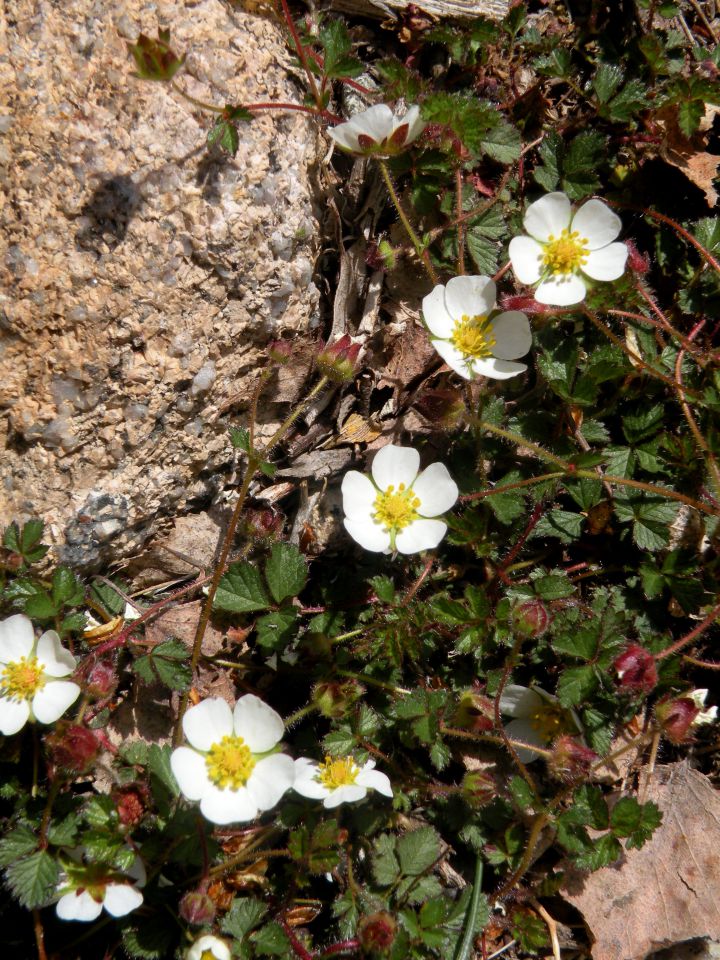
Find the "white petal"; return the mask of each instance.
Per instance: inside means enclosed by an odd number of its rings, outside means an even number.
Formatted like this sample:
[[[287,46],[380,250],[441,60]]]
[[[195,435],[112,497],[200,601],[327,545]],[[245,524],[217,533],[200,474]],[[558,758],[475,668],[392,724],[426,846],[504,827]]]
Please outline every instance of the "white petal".
[[[500,700],[500,707],[501,713],[518,718],[527,718],[543,706],[545,700],[536,690],[519,685],[509,684],[503,690]]]
[[[527,365],[507,360],[503,360],[492,358],[488,358],[474,361],[474,367],[475,375],[502,380],[511,378],[520,374],[527,370]]]
[[[356,129],[369,136],[377,143],[381,143],[392,134],[394,126],[394,114],[386,104],[378,104],[352,116],[352,122]]]
[[[514,740],[519,740],[528,743],[534,743],[538,746],[545,747],[547,744],[531,726],[528,721],[522,719],[513,720],[505,726],[505,731],[510,738]],[[531,749],[520,747],[513,743],[513,745],[522,763],[528,763],[537,759],[542,755]]]
[[[29,720],[30,708],[27,700],[18,701],[18,700],[5,697],[0,697],[0,733],[6,736],[10,736],[18,732],[25,724]]]
[[[319,772],[319,766],[315,763],[307,758],[302,757],[295,760],[294,765],[294,769],[295,777],[293,787],[295,791],[305,797],[312,799],[322,799],[328,796],[331,792],[327,788],[316,779]]]
[[[116,884],[112,883],[107,885],[103,904],[108,913],[115,917],[124,916],[139,907],[143,901],[143,894],[133,886],[126,884]]]
[[[438,353],[448,366],[465,379],[469,380],[473,379],[475,375],[465,355],[460,351],[449,340],[432,339],[431,342]]]
[[[356,802],[364,798],[367,793],[367,788],[357,784],[353,784],[340,787],[332,791],[326,798],[323,803],[324,807],[330,809],[336,807],[345,802]]]
[[[379,492],[367,476],[357,471],[348,471],[343,478],[341,489],[343,500],[343,509],[345,514],[351,517],[368,519],[373,514],[373,504]]]
[[[572,219],[571,231],[578,231],[581,238],[586,238],[590,250],[594,250],[607,245],[616,239],[622,228],[622,223],[619,217],[601,201],[597,199],[590,199],[577,211]]]
[[[337,145],[344,149],[354,152],[359,152],[358,136],[358,132],[356,128],[348,122],[340,124],[333,128],[328,128],[327,132],[331,139],[333,139]]]
[[[400,553],[409,554],[435,548],[443,538],[448,526],[442,521],[431,519],[420,519],[414,521],[397,535],[395,541],[397,549]]]
[[[48,681],[34,696],[32,702],[32,713],[37,720],[44,724],[52,724],[75,702],[81,691],[80,686],[74,682],[61,680]]]
[[[372,463],[372,476],[379,490],[385,492],[390,485],[394,485],[395,489],[402,483],[407,487],[411,486],[418,473],[420,462],[420,454],[413,448],[405,447],[389,444],[379,450]]]
[[[389,778],[382,772],[370,769],[370,770],[363,769],[357,776],[356,781],[358,785],[372,789],[388,797],[393,797],[393,792]]]
[[[526,354],[532,345],[532,337],[529,320],[524,313],[517,311],[509,311],[500,314],[493,319],[492,324],[493,333],[496,342],[492,352],[496,358],[504,360],[513,360]]]
[[[201,960],[208,952],[217,960],[231,960],[231,954],[229,949],[225,942],[212,935],[205,935],[196,940],[186,954],[186,960]]]
[[[17,614],[0,621],[0,663],[9,663],[30,655],[35,641],[35,637],[31,621],[26,615]]]
[[[38,659],[43,666],[46,674],[53,677],[63,677],[69,675],[75,670],[77,662],[74,656],[62,646],[58,635],[53,629],[42,634],[38,641],[36,653]]]
[[[237,790],[227,789],[221,789],[211,784],[209,790],[204,794],[200,804],[200,809],[204,817],[211,822],[222,825],[237,822],[246,822],[255,818],[258,814],[258,807],[245,787]]]
[[[445,285],[437,285],[431,292],[422,299],[422,312],[425,323],[429,330],[434,336],[447,339],[451,336],[454,329],[455,322],[448,312],[445,303]]]
[[[449,313],[456,321],[465,316],[472,317],[489,313],[495,305],[496,293],[495,283],[487,276],[458,276],[452,278],[446,286],[445,297],[446,307]]]
[[[293,758],[283,754],[276,754],[258,761],[246,785],[247,789],[260,811],[271,809],[277,804],[285,792],[293,786],[295,775]]]
[[[183,717],[183,729],[186,737],[190,744],[198,750],[207,752],[214,743],[219,743],[224,737],[233,735],[233,716],[230,706],[223,700],[219,698],[209,698],[190,708]]]
[[[582,267],[582,271],[593,279],[601,281],[611,281],[619,278],[624,273],[628,252],[627,246],[620,241],[590,252],[585,263]]]
[[[541,242],[546,242],[551,235],[558,237],[562,230],[568,228],[571,218],[571,205],[567,196],[561,192],[553,192],[542,197],[530,205],[525,213],[524,222],[525,228],[530,235]]]
[[[390,534],[379,524],[374,522],[371,518],[359,519],[346,517],[343,522],[348,533],[361,547],[372,552],[387,552],[390,547]]]
[[[247,694],[239,699],[234,710],[234,729],[236,734],[242,738],[253,753],[263,753],[271,749],[277,744],[284,734],[284,722],[278,713],[255,695]]]
[[[180,747],[173,750],[170,760],[171,769],[183,795],[190,801],[199,801],[209,788],[211,782],[208,776],[205,758],[194,750],[187,747]]]
[[[417,139],[426,127],[426,123],[421,119],[419,106],[415,105],[409,107],[405,115],[400,122],[408,124],[408,131],[405,142],[410,143]]]
[[[421,502],[418,512],[424,517],[434,517],[444,513],[452,507],[456,501],[459,493],[457,486],[443,463],[437,462],[427,467],[418,477],[413,485],[413,491]]]
[[[549,305],[566,306],[577,304],[584,299],[586,291],[585,284],[579,276],[572,274],[558,277],[552,277],[542,282],[535,291],[535,299],[540,303]]]
[[[89,922],[93,921],[99,917],[102,911],[102,904],[95,901],[87,891],[80,892],[74,891],[61,897],[56,906],[56,913],[59,918],[65,920],[75,920]]]
[[[511,239],[509,246],[509,255],[514,273],[520,283],[527,284],[534,284],[540,279],[543,253],[543,249],[537,241],[527,236],[518,236]]]

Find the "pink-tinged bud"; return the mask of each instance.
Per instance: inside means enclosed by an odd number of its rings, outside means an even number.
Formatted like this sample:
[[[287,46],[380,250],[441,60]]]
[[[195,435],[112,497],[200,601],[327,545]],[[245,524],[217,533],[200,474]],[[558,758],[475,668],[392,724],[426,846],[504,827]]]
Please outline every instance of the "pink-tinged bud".
[[[362,345],[353,343],[349,335],[345,334],[338,340],[326,346],[321,345],[320,351],[317,357],[317,365],[321,372],[336,382],[344,382],[352,379],[355,373],[356,365],[360,351]]]
[[[206,892],[198,890],[185,894],[179,902],[179,914],[185,922],[197,926],[206,926],[212,924],[216,915],[216,909],[212,900]]]
[[[287,340],[277,340],[271,342],[267,348],[267,353],[270,359],[277,364],[282,365],[289,363],[293,353],[293,345],[291,341]]]
[[[456,426],[458,422],[465,414],[465,405],[461,391],[450,389],[427,389],[416,400],[414,404],[416,410],[431,423],[436,423],[448,427]]]
[[[680,744],[691,739],[691,728],[701,710],[690,697],[683,697],[658,703],[655,708],[655,716],[665,737],[675,744]]]
[[[284,524],[284,518],[283,514],[271,508],[248,508],[245,513],[243,526],[247,537],[253,540],[274,540],[278,538],[282,531]]]
[[[137,783],[123,786],[115,789],[112,794],[116,807],[120,823],[128,828],[132,828],[138,825],[144,817],[149,802],[149,796],[146,786]]]
[[[347,716],[353,704],[363,696],[365,689],[361,684],[353,680],[349,680],[341,682],[329,682],[317,683],[312,692],[312,701],[322,715],[328,718],[337,719]]]
[[[381,911],[361,918],[358,927],[358,938],[364,952],[387,951],[394,943],[397,932],[397,924],[392,915],[384,911]]]
[[[87,682],[86,691],[89,697],[95,700],[102,700],[112,695],[118,683],[118,677],[113,661],[105,658],[104,660],[98,660],[92,667],[89,673]]]
[[[535,598],[523,602],[513,609],[512,616],[512,629],[524,637],[539,638],[546,632],[551,622],[551,615],[542,600]]]
[[[494,726],[494,705],[491,699],[475,690],[470,689],[462,693],[452,721],[453,726],[474,732],[482,732],[491,730]]]
[[[528,314],[534,314],[548,311],[548,307],[540,303],[530,296],[524,295],[505,295],[500,298],[500,303],[503,310],[514,310],[521,311]]]
[[[658,683],[657,671],[654,658],[649,652],[636,644],[631,644],[614,662],[614,667],[617,673],[619,686],[622,691],[631,693],[640,692],[650,693]]]
[[[648,273],[650,266],[650,258],[648,254],[640,252],[633,240],[629,239],[625,241],[628,251],[627,266],[634,272],[642,276]]]
[[[76,776],[88,772],[95,760],[100,750],[100,743],[94,733],[81,725],[65,722],[59,722],[53,732],[46,737],[46,742],[54,772],[64,777]]]
[[[464,776],[461,787],[463,797],[469,806],[478,809],[486,806],[493,801],[498,794],[497,784],[492,776],[485,772],[479,770],[470,771]]]
[[[548,769],[553,776],[566,783],[571,783],[587,776],[592,765],[598,758],[596,753],[581,743],[577,737],[564,734],[557,738],[551,749],[551,756],[547,759]]]
[[[371,243],[368,248],[366,255],[366,263],[372,270],[393,270],[397,264],[398,254],[398,250],[392,246],[387,240],[381,240],[379,244]]]

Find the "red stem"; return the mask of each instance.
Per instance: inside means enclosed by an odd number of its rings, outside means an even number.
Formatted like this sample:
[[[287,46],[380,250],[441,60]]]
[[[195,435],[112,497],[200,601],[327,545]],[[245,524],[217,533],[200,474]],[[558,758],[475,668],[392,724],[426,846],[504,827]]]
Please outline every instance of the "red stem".
[[[720,603],[712,609],[708,616],[691,631],[667,648],[654,655],[654,658],[659,661],[672,655],[687,646],[713,624],[720,616]]]

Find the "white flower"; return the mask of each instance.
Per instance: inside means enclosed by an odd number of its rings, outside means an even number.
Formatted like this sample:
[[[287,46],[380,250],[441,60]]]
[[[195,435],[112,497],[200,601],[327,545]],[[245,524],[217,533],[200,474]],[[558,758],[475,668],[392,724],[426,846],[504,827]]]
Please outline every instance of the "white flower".
[[[138,888],[145,886],[146,876],[142,860],[136,856],[130,868],[124,873],[112,870],[107,864],[69,864],[66,868],[66,874],[57,891],[62,894],[56,905],[56,913],[60,919],[90,922],[96,920],[104,909],[113,917],[123,917],[142,904],[143,896]]]
[[[583,732],[576,712],[563,708],[557,698],[538,687],[528,688],[523,686],[510,684],[505,687],[500,698],[500,712],[515,718],[504,727],[507,735],[514,740],[519,740],[532,745],[545,748],[559,736],[565,733]],[[515,747],[521,762],[528,763],[538,758],[540,754],[530,748]]]
[[[284,723],[280,716],[256,696],[249,694],[238,699],[233,712],[225,701],[219,698],[206,699],[187,711],[183,719],[183,729],[190,746],[176,748],[171,755],[171,768],[184,796],[191,801],[200,801],[200,811],[210,821],[217,824],[251,821],[262,811],[271,809],[294,783],[293,759],[274,751],[284,732]]]
[[[16,614],[0,622],[0,733],[7,736],[17,733],[30,718],[45,724],[54,723],[74,702],[80,694],[80,686],[74,682],[61,679],[72,674],[76,666],[75,657],[61,645],[59,635],[53,630],[46,631],[36,640],[32,624],[28,616]]]
[[[403,116],[396,115],[386,104],[378,104],[356,114],[348,121],[327,130],[329,135],[341,148],[354,153],[388,156],[399,153],[423,132],[425,124],[420,118],[419,106],[411,106]]]
[[[212,935],[204,935],[194,942],[185,955],[185,960],[231,960],[231,953],[225,941]]]
[[[351,757],[335,759],[326,756],[325,762],[318,764],[306,758],[300,758],[295,761],[295,777],[294,790],[309,799],[322,799],[324,808],[333,808],[345,802],[355,802],[365,798],[368,789],[373,789],[388,797],[392,797],[393,793],[389,778],[381,772],[374,770],[375,764],[374,760],[369,760],[360,768]]]
[[[574,213],[567,195],[554,191],[529,205],[524,218],[524,225],[529,235],[512,238],[509,247],[509,256],[517,279],[523,284],[539,284],[534,294],[537,301],[544,304],[562,306],[577,304],[584,299],[587,285],[583,275],[593,280],[604,281],[616,280],[623,274],[628,253],[627,245],[614,241],[622,228],[621,219],[600,200],[590,199]]]
[[[689,699],[693,701],[695,705],[700,711],[691,724],[693,726],[698,726],[714,722],[717,718],[717,714],[718,710],[717,706],[709,707],[707,710],[703,709],[705,705],[705,701],[708,693],[708,689],[697,689],[688,694]]]
[[[511,362],[528,352],[532,343],[529,321],[521,311],[495,312],[496,286],[490,278],[485,276],[458,276],[451,279],[446,286],[438,285],[423,300],[422,307],[424,320],[430,332],[433,345],[445,362],[462,377],[469,380],[481,376],[504,379],[518,375],[527,369],[526,364]]]
[[[434,518],[450,509],[458,497],[458,488],[443,463],[433,463],[419,474],[420,456],[415,449],[390,444],[382,448],[374,458],[371,469],[372,478],[355,471],[350,471],[344,476],[341,488],[345,515],[344,524],[351,537],[368,551],[389,553],[392,549],[407,555],[436,547],[446,532],[447,526],[443,521]]]

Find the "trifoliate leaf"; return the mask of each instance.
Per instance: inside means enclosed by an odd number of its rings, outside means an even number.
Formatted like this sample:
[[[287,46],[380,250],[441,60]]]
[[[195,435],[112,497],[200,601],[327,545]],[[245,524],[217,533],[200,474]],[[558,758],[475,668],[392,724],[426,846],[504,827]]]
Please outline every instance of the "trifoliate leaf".
[[[188,688],[192,678],[189,662],[190,654],[183,642],[175,638],[170,638],[154,647],[147,654],[136,659],[133,665],[134,672],[147,683],[152,683],[158,680],[171,689],[181,691]]]
[[[214,605],[215,609],[238,613],[252,612],[267,609],[270,605],[260,573],[255,567],[248,563],[231,564],[225,575],[221,578],[215,598]]]
[[[40,850],[24,858],[15,861],[6,869],[6,878],[10,889],[21,905],[31,910],[45,905],[53,898],[58,883],[60,871],[57,863],[51,855],[45,850]]]

